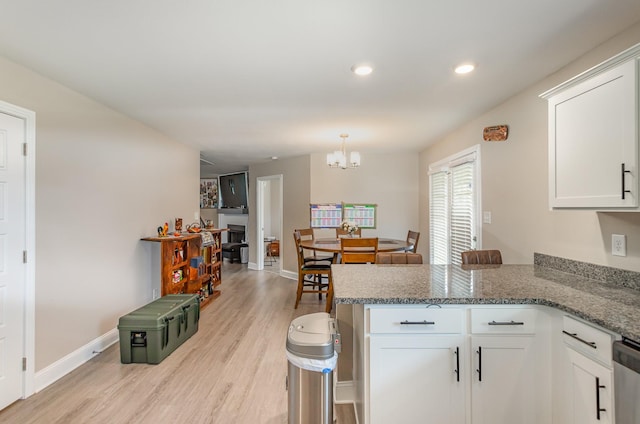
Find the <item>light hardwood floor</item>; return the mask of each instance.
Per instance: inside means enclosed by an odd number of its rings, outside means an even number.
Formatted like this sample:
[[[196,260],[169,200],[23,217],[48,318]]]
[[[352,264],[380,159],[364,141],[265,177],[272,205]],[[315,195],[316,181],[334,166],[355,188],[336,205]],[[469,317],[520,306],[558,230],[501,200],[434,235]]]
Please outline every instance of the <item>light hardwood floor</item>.
[[[285,345],[288,324],[297,316],[325,310],[317,295],[304,295],[298,309],[294,310],[296,282],[279,276],[271,272],[249,271],[246,265],[224,262],[222,296],[202,311],[198,332],[158,365],[138,364],[121,364],[118,343],[39,393],[17,402],[0,412],[0,423],[41,424],[107,423],[111,424],[154,423],[287,424],[287,394],[285,387],[287,368]],[[355,424],[352,409],[349,405],[337,405],[336,416],[338,424]]]

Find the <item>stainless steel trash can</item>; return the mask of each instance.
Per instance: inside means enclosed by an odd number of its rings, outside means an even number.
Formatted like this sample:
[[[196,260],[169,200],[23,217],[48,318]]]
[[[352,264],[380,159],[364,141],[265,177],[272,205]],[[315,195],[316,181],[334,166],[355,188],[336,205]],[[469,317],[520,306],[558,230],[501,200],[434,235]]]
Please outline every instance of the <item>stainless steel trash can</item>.
[[[304,315],[293,320],[289,327],[286,345],[288,361],[288,424],[333,424],[333,373],[337,360],[337,354],[340,349],[340,336],[337,330],[335,320],[331,318],[328,313],[321,313]]]
[[[248,246],[245,245],[240,248],[240,261],[243,265],[244,264],[248,263],[249,253],[249,251]]]

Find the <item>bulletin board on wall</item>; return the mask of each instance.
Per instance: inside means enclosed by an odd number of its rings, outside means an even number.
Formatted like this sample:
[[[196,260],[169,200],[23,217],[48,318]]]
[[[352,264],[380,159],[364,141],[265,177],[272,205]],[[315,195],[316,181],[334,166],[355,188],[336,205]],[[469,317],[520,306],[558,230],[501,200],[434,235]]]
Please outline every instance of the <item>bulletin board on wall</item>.
[[[376,204],[337,203],[327,203],[323,204],[310,204],[310,224],[312,228],[338,228],[344,220],[356,223],[361,228],[376,228]]]
[[[377,204],[353,204],[343,203],[343,220],[344,220],[356,223],[361,228],[368,228],[372,229],[376,228],[376,212]]]
[[[200,179],[200,209],[218,209],[218,179]]]
[[[312,228],[336,228],[340,226],[342,221],[342,203],[328,203],[324,204],[310,204],[310,224]]]

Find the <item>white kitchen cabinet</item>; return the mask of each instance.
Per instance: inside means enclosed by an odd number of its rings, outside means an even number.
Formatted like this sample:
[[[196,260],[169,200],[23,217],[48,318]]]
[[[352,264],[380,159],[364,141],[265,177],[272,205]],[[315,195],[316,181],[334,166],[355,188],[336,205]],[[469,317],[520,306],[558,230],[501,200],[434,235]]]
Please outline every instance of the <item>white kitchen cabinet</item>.
[[[573,317],[564,315],[562,319],[557,342],[562,345],[558,352],[559,361],[554,376],[554,387],[559,389],[554,395],[554,400],[559,403],[554,408],[554,422],[570,424],[588,424],[592,423],[613,424],[615,420],[614,405],[613,369],[611,351],[612,343],[616,336],[611,333],[579,320]]]
[[[568,405],[571,419],[567,424],[612,424],[614,420],[613,405],[613,377],[612,370],[570,348],[566,347],[569,359],[571,395]]]
[[[547,361],[548,341],[543,337],[537,335],[539,327],[544,323],[545,316],[535,308],[506,306],[498,307],[492,306],[486,307],[475,307],[470,310],[472,374],[471,383],[471,415],[473,424],[492,424],[499,423],[538,424],[550,422],[550,404],[544,396],[546,384],[549,380]]]
[[[368,413],[364,421],[371,424],[390,423],[455,423],[490,424],[502,423],[525,424],[542,424],[550,422],[550,401],[546,387],[550,384],[548,344],[545,338],[536,335],[538,326],[544,325],[544,318],[537,308],[510,306],[472,307],[461,305],[444,307],[391,305],[366,307],[368,328],[367,384],[365,401]]]
[[[638,81],[637,72],[640,47],[635,47],[542,94],[548,100],[549,150],[549,206],[556,208],[588,208],[620,210],[637,210],[639,205],[638,180]]]
[[[463,336],[446,336],[405,334],[396,336],[372,336],[370,342],[370,424],[413,424],[421,422],[459,424],[465,424],[465,385],[460,377],[465,341]]]
[[[460,424],[465,424],[465,385],[462,373],[465,351],[465,339],[463,332],[465,328],[464,311],[459,308],[441,308],[434,305],[391,306],[371,307],[368,311],[369,355],[369,379],[368,408],[370,424],[411,424],[425,421],[428,416],[428,422]]]
[[[541,389],[536,383],[535,364],[537,359],[534,353],[532,336],[472,336],[471,341],[471,351],[473,359],[473,372],[471,398],[472,402],[471,416],[474,424],[516,423],[525,424],[540,424],[535,400],[537,391]]]

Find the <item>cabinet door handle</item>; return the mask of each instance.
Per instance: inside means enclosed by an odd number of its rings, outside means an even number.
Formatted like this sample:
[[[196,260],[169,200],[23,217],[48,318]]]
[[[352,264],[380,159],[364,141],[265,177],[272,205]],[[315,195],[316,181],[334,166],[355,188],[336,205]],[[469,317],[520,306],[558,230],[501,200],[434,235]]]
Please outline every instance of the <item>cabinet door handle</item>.
[[[454,372],[456,375],[456,381],[459,382],[460,380],[460,370],[459,365],[460,367],[459,351],[459,347],[456,347],[454,354],[456,357],[456,367],[454,371]]]
[[[625,165],[623,162],[621,165],[621,179],[622,195],[621,197],[623,201],[625,198],[625,193],[631,193],[631,190],[626,190],[625,187],[625,174],[627,173],[631,173],[631,171],[625,169]]]
[[[481,382],[482,380],[482,350],[481,346],[478,346],[478,350],[476,352],[478,355],[478,367],[476,371],[477,371],[478,375],[478,381]]]
[[[425,321],[427,320],[419,321],[410,321],[406,320],[399,323],[402,325],[435,325],[435,322],[433,321]]]
[[[596,342],[590,342],[583,339],[577,336],[577,333],[570,333],[564,330],[563,329],[562,333],[567,335],[583,343],[592,348],[597,349],[597,347]]]
[[[517,322],[512,320],[509,322],[497,322],[494,320],[490,322],[488,322],[488,325],[493,326],[518,326],[526,324],[523,322]]]
[[[599,378],[600,377],[595,377],[596,400],[596,412],[597,420],[601,420],[601,412],[606,412],[606,409],[600,407],[600,389],[606,388],[606,386],[602,385],[600,385]]]

